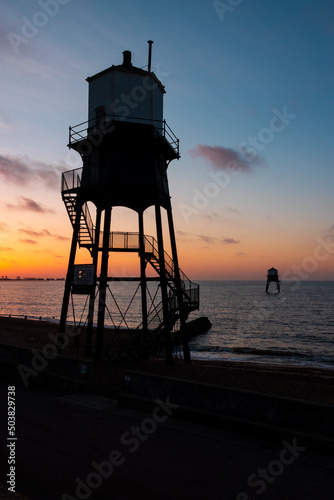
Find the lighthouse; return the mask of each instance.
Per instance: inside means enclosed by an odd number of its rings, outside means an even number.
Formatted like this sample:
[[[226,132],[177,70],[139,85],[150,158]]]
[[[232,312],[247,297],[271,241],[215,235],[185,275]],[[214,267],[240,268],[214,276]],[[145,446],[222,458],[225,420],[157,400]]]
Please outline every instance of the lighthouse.
[[[118,281],[137,281],[140,292],[141,320],[139,326],[126,337],[131,343],[131,333],[135,336],[139,351],[147,355],[157,340],[163,339],[166,361],[173,363],[173,343],[175,338],[180,338],[185,362],[190,363],[190,354],[186,333],[186,322],[191,311],[199,309],[199,286],[189,280],[179,267],[177,248],[167,173],[170,162],[180,159],[179,140],[163,118],[163,99],[165,87],[151,69],[152,49],[153,42],[149,40],[148,63],[145,69],[133,66],[131,51],[125,49],[122,62],[87,78],[89,88],[88,111],[88,121],[69,128],[69,147],[82,157],[82,167],[62,173],[62,195],[73,229],[73,233],[65,285],[59,330],[60,344],[66,334],[69,304],[75,295],[86,295],[88,304],[84,336],[86,354],[94,354],[97,360],[104,356],[106,330],[105,325],[109,292],[114,299],[113,285]],[[111,252],[134,252],[138,255],[140,272],[138,276],[126,277],[113,276]],[[137,232],[112,231],[113,221],[112,212],[115,207],[125,207],[137,214]],[[145,213],[152,206],[154,210],[155,235],[148,235],[145,231]],[[76,264],[76,252],[79,247],[87,248],[87,263]],[[158,287],[153,301],[150,288],[154,282]],[[95,205],[94,217],[89,209],[89,204]],[[163,228],[162,215],[167,222],[167,229]],[[177,323],[178,335],[171,334]]]
[[[269,286],[271,282],[277,283],[276,284],[276,285],[278,293],[280,292],[280,284],[278,272],[274,267],[273,267],[268,270],[267,276],[266,293],[268,293]]]

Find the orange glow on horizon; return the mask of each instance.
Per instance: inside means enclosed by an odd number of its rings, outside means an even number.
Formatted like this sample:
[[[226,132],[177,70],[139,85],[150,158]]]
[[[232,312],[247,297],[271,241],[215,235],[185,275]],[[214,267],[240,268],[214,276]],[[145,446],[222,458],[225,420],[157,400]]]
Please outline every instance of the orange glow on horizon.
[[[205,239],[193,233],[180,233],[177,242],[179,264],[182,271],[192,280],[264,280],[268,269],[273,266],[278,269],[281,277],[314,280],[333,280],[333,255],[320,246],[316,239],[309,239],[307,246],[301,244],[298,235],[287,234],[284,238],[274,231],[264,237],[244,234],[238,241],[236,234],[228,241],[213,237]],[[0,277],[5,276],[12,278],[20,277],[65,278],[71,243],[71,229],[67,224],[66,229],[67,241],[43,238],[36,239],[36,243],[20,241],[11,234],[0,241]],[[137,253],[123,253],[109,252],[109,276],[140,276],[140,261]],[[76,263],[91,263],[91,257],[87,249],[78,249]],[[171,256],[171,252],[168,247],[169,240],[168,235],[164,238],[167,251]],[[154,276],[154,270],[148,264],[147,269],[148,275]],[[136,230],[135,225],[128,229]],[[152,226],[151,220],[146,226]]]

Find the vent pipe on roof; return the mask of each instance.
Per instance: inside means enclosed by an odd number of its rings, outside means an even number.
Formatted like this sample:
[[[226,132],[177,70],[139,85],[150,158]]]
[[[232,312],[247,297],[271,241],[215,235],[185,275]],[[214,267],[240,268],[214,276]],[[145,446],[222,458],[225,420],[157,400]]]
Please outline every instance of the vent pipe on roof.
[[[154,42],[150,40],[148,42],[149,46],[148,63],[148,71],[150,74],[151,70],[151,66],[152,50],[152,45]]]
[[[127,50],[126,49],[123,53],[123,62],[122,66],[125,67],[129,68],[132,67],[131,58],[131,51]]]

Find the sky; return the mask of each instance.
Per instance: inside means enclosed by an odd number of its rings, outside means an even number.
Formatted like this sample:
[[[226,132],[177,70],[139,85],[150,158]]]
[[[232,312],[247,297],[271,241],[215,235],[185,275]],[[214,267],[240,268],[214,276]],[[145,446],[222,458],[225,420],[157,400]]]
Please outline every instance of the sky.
[[[168,175],[178,247],[180,267],[193,280],[217,279],[222,280],[264,279],[268,268],[275,266],[283,279],[334,280],[334,170],[332,126],[334,111],[333,89],[334,85],[334,3],[324,0],[231,0],[221,1],[94,0],[2,0],[0,4],[1,87],[0,116],[0,277],[65,277],[72,231],[60,193],[61,173],[81,166],[80,156],[68,149],[68,127],[88,120],[88,85],[85,79],[114,64],[122,64],[122,51],[131,50],[133,65],[140,67],[147,65],[148,40],[153,40],[152,69],[165,86],[164,117],[180,141],[181,158],[170,163]],[[113,230],[137,231],[134,214],[123,208],[115,209]],[[113,272],[119,275],[134,272],[126,257],[118,255],[112,258]],[[89,253],[83,249],[78,256],[78,262],[90,262]],[[146,227],[153,232],[152,215],[148,210]]]

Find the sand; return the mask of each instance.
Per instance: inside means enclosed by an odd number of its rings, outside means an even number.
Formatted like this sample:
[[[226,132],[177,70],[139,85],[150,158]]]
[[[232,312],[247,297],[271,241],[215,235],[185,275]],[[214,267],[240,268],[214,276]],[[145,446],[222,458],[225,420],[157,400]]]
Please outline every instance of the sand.
[[[173,366],[167,366],[163,358],[159,358],[136,362],[114,362],[107,360],[97,363],[94,392],[112,398],[116,399],[118,394],[123,388],[125,371],[129,369],[190,380],[198,382],[213,384],[245,390],[249,390],[321,403],[334,405],[334,369],[307,366],[275,365],[241,362],[193,360],[190,366],[185,364],[178,358]],[[56,334],[58,330],[58,324],[41,321],[34,321],[16,318],[0,317],[0,343],[19,346],[29,349],[42,349],[50,341],[48,334]]]

